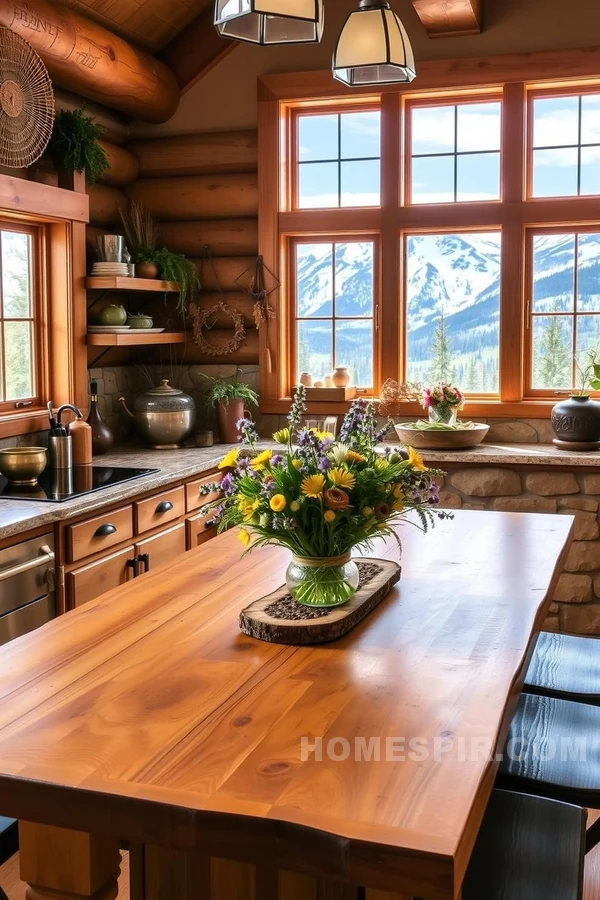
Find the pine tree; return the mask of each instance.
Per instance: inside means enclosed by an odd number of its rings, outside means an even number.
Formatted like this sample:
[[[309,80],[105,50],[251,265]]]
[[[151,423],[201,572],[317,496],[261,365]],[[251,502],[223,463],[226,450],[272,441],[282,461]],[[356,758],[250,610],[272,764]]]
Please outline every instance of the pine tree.
[[[477,365],[475,357],[472,354],[469,358],[465,378],[465,390],[472,393],[478,391],[479,387],[479,382],[480,380],[478,376]]]
[[[432,382],[444,381],[450,384],[455,378],[455,367],[452,360],[452,355],[448,333],[444,315],[442,311],[436,327],[432,348],[432,355],[429,379]]]
[[[559,317],[553,315],[538,340],[535,354],[537,374],[537,386],[545,388],[561,388],[571,384],[571,348],[565,341],[561,328],[561,322]]]

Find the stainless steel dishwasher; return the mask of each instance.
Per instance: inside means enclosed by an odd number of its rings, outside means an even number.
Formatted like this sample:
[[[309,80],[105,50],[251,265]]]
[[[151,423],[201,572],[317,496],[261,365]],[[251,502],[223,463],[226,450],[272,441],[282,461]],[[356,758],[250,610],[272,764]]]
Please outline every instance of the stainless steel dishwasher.
[[[0,645],[31,631],[55,617],[56,613],[55,588],[55,565],[54,538],[48,535],[32,539],[0,551]]]

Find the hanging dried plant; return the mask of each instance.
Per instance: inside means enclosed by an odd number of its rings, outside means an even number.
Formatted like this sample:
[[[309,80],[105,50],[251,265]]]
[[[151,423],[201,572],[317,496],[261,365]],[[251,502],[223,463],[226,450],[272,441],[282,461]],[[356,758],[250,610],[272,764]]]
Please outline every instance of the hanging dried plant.
[[[413,401],[421,402],[423,391],[422,383],[406,381],[401,383],[392,379],[388,379],[383,384],[380,392],[379,409],[379,414],[389,416],[400,415],[402,412],[402,406],[407,402]]]

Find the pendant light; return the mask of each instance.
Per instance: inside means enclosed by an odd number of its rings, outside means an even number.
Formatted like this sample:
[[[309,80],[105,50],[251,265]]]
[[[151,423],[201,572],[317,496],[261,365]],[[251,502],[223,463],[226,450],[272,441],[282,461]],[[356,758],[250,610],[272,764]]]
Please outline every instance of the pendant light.
[[[319,42],[322,36],[324,19],[323,0],[216,0],[214,23],[221,36],[263,45]]]
[[[414,56],[408,35],[401,21],[391,9],[387,0],[360,0],[358,9],[350,14],[340,34],[334,53],[332,66],[334,78],[350,86],[377,85],[411,82],[416,76]]]

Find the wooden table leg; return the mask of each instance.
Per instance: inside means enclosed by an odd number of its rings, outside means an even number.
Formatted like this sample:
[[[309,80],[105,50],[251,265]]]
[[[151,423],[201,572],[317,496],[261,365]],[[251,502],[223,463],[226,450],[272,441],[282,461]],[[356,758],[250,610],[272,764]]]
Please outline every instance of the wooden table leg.
[[[118,841],[106,837],[60,828],[20,821],[19,826],[20,864],[21,879],[28,884],[27,900],[75,900],[92,897],[96,900],[114,900],[118,892],[117,880],[120,866],[120,857]]]

